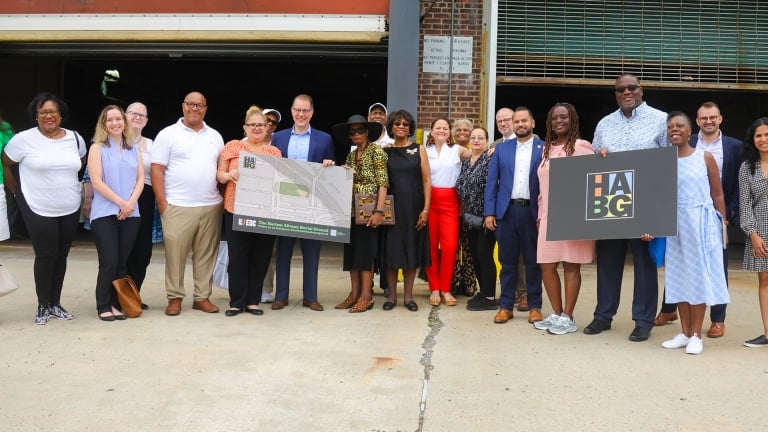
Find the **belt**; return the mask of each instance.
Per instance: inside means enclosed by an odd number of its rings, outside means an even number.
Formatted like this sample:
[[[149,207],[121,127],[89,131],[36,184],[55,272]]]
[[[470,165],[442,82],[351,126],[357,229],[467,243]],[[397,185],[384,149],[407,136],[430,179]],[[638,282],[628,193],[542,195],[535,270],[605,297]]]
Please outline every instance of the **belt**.
[[[518,206],[522,207],[531,205],[530,204],[530,199],[514,199],[514,198],[510,200],[510,205],[514,206]]]

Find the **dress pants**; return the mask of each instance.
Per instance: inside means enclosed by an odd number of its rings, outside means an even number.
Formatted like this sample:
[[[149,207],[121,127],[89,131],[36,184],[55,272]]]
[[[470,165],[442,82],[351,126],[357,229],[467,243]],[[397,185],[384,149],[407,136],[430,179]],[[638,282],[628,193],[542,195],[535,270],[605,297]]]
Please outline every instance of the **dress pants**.
[[[497,271],[493,254],[494,247],[496,243],[494,232],[484,228],[479,230],[473,229],[468,230],[470,252],[472,256],[476,276],[478,280],[480,294],[485,297],[496,297],[496,289]]]
[[[217,256],[221,231],[221,218],[222,208],[221,204],[196,207],[185,207],[169,204],[162,215],[164,242],[166,259],[165,280],[167,299],[185,298],[184,277],[187,257],[192,251],[192,258],[194,289],[194,301],[208,299],[212,292],[212,277]]]
[[[140,291],[146,276],[146,269],[150,262],[153,250],[152,236],[155,210],[155,198],[153,190],[150,185],[144,184],[144,188],[138,200],[138,204],[140,217],[140,223],[134,244],[127,261],[127,273],[132,277],[137,287]]]
[[[518,277],[518,261],[521,254],[525,263],[525,277],[529,307],[540,309],[542,305],[542,282],[541,269],[537,262],[537,243],[538,231],[529,206],[514,205],[511,201],[508,209],[502,218],[497,217],[496,238],[498,246],[498,256],[502,267],[500,276],[501,286],[500,307],[506,309],[512,309],[514,304],[514,296],[516,289]]]
[[[432,187],[430,209],[428,218],[431,264],[426,270],[427,277],[430,291],[450,292],[459,240],[459,198],[455,188],[446,188]]]
[[[18,206],[28,231],[35,255],[34,268],[34,276],[38,305],[48,307],[60,304],[67,263],[67,257],[79,223],[80,209],[69,215],[54,217],[41,216],[33,212],[26,202],[22,193],[18,193],[16,197]]]
[[[611,322],[616,313],[620,302],[621,288],[626,255],[628,246],[632,252],[634,267],[634,287],[632,311],[632,318],[638,327],[645,328],[652,328],[658,301],[658,288],[657,269],[649,254],[647,242],[637,239],[611,239],[597,241],[596,249],[597,253],[597,304],[594,314],[595,319]]]
[[[224,224],[226,233],[229,261],[227,270],[230,299],[230,307],[242,309],[249,305],[258,305],[261,300],[264,281],[271,258],[274,241],[274,235],[255,233],[233,230],[233,214],[224,210]]]
[[[303,260],[303,299],[309,302],[317,301],[317,283],[320,253],[322,240],[303,239],[298,239],[300,244]],[[276,264],[276,289],[275,300],[283,301],[287,301],[289,296],[291,266],[294,244],[297,239],[292,237],[278,237],[276,251],[277,255]]]
[[[127,274],[126,263],[133,246],[140,224],[140,217],[129,217],[122,221],[118,220],[115,215],[101,217],[91,221],[91,230],[98,254],[99,267],[95,289],[97,313],[111,312],[113,306],[121,310],[112,281]]]

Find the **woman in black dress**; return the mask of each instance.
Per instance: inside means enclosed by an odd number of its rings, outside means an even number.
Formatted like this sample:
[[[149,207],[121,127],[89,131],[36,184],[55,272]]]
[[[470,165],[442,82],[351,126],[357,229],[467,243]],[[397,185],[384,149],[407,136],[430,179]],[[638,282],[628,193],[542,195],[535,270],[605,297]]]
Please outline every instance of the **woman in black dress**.
[[[413,287],[418,268],[431,265],[427,224],[431,195],[431,185],[429,165],[424,147],[411,141],[409,137],[413,135],[415,128],[414,118],[408,111],[400,110],[390,114],[387,121],[387,128],[394,141],[393,145],[385,149],[388,156],[389,193],[393,194],[396,220],[395,225],[387,227],[384,233],[383,250],[383,267],[386,271],[390,293],[383,307],[386,311],[393,309],[397,302],[397,276],[399,268],[403,270],[404,292],[404,304],[409,311],[418,311],[418,306],[413,300]]]

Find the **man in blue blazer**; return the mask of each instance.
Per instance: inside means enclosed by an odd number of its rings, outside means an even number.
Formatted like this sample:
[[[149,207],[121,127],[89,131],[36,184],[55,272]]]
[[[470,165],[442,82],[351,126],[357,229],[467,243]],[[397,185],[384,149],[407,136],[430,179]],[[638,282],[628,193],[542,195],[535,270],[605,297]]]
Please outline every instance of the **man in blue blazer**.
[[[517,107],[512,117],[513,128],[516,138],[505,140],[498,144],[489,164],[484,208],[485,228],[495,232],[498,246],[498,256],[502,267],[500,277],[501,285],[500,308],[494,319],[494,323],[504,323],[513,317],[513,305],[518,274],[518,262],[521,252],[524,260],[526,285],[530,309],[528,321],[532,323],[542,320],[541,308],[542,304],[542,278],[536,252],[538,231],[537,227],[539,186],[537,170],[542,158],[544,142],[534,136],[533,131],[535,124],[531,110],[525,107]]]
[[[335,166],[335,156],[333,143],[329,134],[312,128],[309,123],[313,114],[313,100],[309,95],[301,94],[295,97],[291,108],[294,124],[292,128],[282,130],[277,132],[273,135],[272,142],[281,152],[283,157],[290,159],[321,163],[325,166]],[[317,293],[317,283],[320,252],[322,241],[303,238],[299,240],[303,258],[303,298],[302,305],[316,311],[323,311],[323,306],[318,302]],[[292,255],[296,237],[278,237],[276,243],[276,289],[275,300],[270,308],[277,310],[284,308],[288,303]]]
[[[691,137],[690,143],[693,148],[699,146],[713,155],[720,171],[726,207],[726,225],[733,224],[738,227],[739,197],[738,172],[742,161],[743,144],[739,139],[723,135],[720,128],[723,119],[718,105],[713,102],[704,102],[697,111],[696,122],[700,129],[699,133]],[[726,304],[712,306],[710,312],[711,325],[707,334],[710,338],[723,337],[725,329],[724,322],[726,314]],[[677,319],[676,305],[664,302],[658,316],[654,321],[654,325],[664,325]],[[727,249],[724,249],[723,254],[725,273],[727,282],[728,256]]]

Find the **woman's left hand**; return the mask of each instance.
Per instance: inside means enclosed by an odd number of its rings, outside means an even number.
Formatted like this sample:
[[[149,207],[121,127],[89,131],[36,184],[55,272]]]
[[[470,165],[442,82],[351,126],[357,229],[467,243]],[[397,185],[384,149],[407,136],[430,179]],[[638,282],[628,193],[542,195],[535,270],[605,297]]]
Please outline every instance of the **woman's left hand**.
[[[646,233],[647,234],[644,234],[640,237],[642,241],[649,242],[655,237],[651,235]]]

